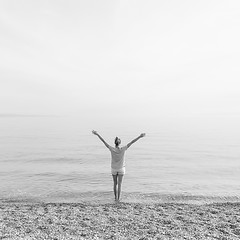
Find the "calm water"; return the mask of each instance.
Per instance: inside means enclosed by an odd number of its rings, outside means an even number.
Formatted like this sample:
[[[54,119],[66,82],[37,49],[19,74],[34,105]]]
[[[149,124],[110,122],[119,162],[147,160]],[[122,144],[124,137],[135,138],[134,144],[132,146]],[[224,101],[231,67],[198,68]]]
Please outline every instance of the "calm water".
[[[59,118],[35,117],[1,117],[0,124],[0,201],[31,200],[68,201],[109,201],[113,198],[112,189],[112,178],[110,172],[110,153],[98,139],[98,138],[91,134],[91,128],[84,128],[80,122],[67,124]],[[158,131],[149,131],[146,138],[142,139],[126,151],[126,174],[124,178],[122,198],[126,200],[138,201],[180,198],[184,199],[201,198],[209,199],[214,197],[223,198],[230,197],[234,199],[240,197],[240,159],[239,134],[217,131],[204,133],[196,130],[186,131],[177,131],[165,129],[158,129]],[[122,140],[122,145],[126,144],[142,132],[124,130],[119,136]],[[115,133],[110,129],[106,129],[101,133],[108,143],[112,143],[114,138],[119,133]]]

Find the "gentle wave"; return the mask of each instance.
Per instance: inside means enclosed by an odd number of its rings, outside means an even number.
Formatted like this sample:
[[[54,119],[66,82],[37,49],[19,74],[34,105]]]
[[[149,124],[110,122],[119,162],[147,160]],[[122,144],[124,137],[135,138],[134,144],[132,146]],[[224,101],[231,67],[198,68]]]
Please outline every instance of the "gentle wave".
[[[82,164],[86,161],[82,158],[74,158],[60,157],[58,158],[55,157],[51,158],[43,158],[29,159],[25,161],[29,163],[43,164],[60,163],[58,164],[65,163],[70,164],[74,164],[79,163],[77,164]]]

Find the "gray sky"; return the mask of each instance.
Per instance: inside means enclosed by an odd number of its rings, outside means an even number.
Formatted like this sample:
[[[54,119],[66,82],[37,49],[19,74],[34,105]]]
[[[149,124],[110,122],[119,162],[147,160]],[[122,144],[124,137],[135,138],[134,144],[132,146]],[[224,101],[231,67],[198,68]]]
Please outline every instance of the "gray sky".
[[[84,115],[86,120],[99,119],[103,121],[130,122],[141,121],[151,123],[157,123],[163,119],[171,122],[189,119],[198,119],[213,123],[217,118],[229,124],[240,119],[240,2],[228,0],[179,1],[175,0],[164,1],[156,0],[100,0],[77,1],[44,0],[38,1],[28,0],[0,0],[0,113],[33,114]]]

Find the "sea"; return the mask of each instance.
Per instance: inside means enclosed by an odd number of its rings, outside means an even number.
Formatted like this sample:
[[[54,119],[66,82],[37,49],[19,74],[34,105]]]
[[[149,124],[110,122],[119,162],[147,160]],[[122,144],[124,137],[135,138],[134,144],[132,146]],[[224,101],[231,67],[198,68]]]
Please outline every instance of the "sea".
[[[0,121],[0,202],[4,203],[15,202],[40,202],[109,203],[114,202],[112,178],[110,168],[111,155],[109,151],[97,137],[92,134],[92,129],[97,130],[108,143],[113,146],[114,138],[117,136],[121,138],[123,146],[142,133],[137,129],[124,127],[115,132],[113,127],[101,127],[101,129],[94,129],[94,125],[82,123],[80,118],[76,121],[70,121],[63,117],[55,116],[1,116]],[[146,130],[146,136],[131,146],[125,154],[126,166],[126,173],[123,179],[121,201],[126,202],[187,202],[194,203],[228,201],[239,201],[240,195],[240,140],[239,131],[229,131],[219,129],[203,131],[193,127],[187,130],[181,129],[177,130],[160,125]]]

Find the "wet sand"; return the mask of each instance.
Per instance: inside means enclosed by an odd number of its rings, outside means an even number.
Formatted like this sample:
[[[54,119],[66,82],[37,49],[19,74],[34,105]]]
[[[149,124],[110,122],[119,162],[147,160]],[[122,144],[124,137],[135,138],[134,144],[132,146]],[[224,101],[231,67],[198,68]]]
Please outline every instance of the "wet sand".
[[[240,239],[240,203],[191,204],[171,203],[144,204],[142,203],[123,203],[118,203],[99,204],[65,203],[0,203],[0,239]]]

